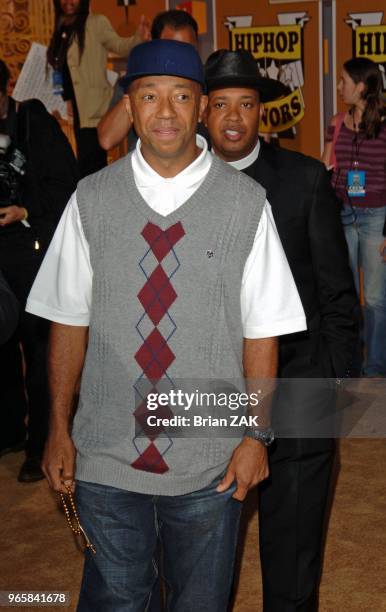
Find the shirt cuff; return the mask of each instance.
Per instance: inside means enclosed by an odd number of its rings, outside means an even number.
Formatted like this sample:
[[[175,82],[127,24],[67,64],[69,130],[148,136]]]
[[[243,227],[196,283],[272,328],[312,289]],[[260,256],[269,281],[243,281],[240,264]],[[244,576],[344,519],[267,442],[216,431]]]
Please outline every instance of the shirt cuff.
[[[74,326],[89,326],[89,322],[90,318],[88,313],[84,314],[70,314],[48,307],[44,304],[28,299],[25,310],[29,313],[49,320],[53,322]]]
[[[275,321],[270,324],[266,324],[261,326],[247,326],[244,330],[244,337],[248,339],[255,339],[273,337],[304,331],[307,329],[307,324],[305,316],[279,321]]]

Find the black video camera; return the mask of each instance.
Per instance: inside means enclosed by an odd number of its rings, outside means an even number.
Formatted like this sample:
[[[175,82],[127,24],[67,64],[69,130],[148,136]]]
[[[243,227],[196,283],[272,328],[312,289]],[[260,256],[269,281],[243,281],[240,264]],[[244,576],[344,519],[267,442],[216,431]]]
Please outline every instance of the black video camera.
[[[0,134],[0,208],[6,207],[20,202],[20,181],[26,170],[26,159],[22,152],[13,146],[9,136],[5,134]]]

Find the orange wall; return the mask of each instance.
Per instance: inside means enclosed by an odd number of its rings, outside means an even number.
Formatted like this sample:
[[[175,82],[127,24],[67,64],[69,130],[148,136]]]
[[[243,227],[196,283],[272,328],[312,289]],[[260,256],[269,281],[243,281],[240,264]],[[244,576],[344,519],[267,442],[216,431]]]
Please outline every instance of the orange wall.
[[[224,25],[227,16],[238,15],[253,15],[252,26],[278,25],[277,14],[289,12],[307,12],[311,19],[304,27],[304,70],[305,84],[303,90],[306,108],[305,118],[296,126],[297,134],[295,140],[283,140],[283,146],[301,151],[316,157],[320,157],[320,102],[319,79],[319,21],[318,2],[295,2],[274,5],[270,5],[268,0],[217,0],[217,48],[229,48],[229,31]],[[386,0],[336,0],[337,54],[337,79],[338,81],[342,63],[352,55],[352,29],[345,22],[348,12],[367,12],[385,10],[384,24],[386,24]],[[116,30],[122,35],[133,33],[141,15],[145,14],[150,20],[160,11],[165,10],[167,0],[137,0],[137,4],[129,8],[129,26],[126,25],[124,7],[118,7],[115,0],[92,0],[91,6],[94,12],[100,12],[108,16]],[[344,109],[338,96],[338,110]]]
[[[220,0],[217,4],[217,19],[218,47],[229,47],[228,31],[223,24],[227,16],[244,15],[253,15],[252,26],[278,25],[277,14],[291,12],[307,12],[311,19],[305,26],[304,33],[304,76],[305,84],[303,90],[306,108],[305,117],[296,127],[297,135],[295,140],[283,140],[283,146],[317,157],[320,157],[320,114],[319,91],[319,69],[318,2],[292,2],[288,4],[270,5],[268,0],[240,0],[236,3],[232,0]]]
[[[384,13],[382,24],[386,25],[386,4],[385,0],[337,0],[337,12],[336,17],[337,31],[336,52],[337,60],[337,83],[339,82],[339,78],[343,63],[352,57],[352,28],[344,22],[349,13],[364,12],[376,12],[383,11]],[[345,108],[338,95],[338,111],[342,112]]]
[[[91,0],[91,8],[94,13],[101,13],[107,16],[118,33],[123,36],[130,34],[134,32],[142,14],[151,20],[159,12],[165,10],[165,0],[138,0],[135,6],[129,6],[129,25],[126,24],[126,20],[124,7],[118,6],[116,0]]]
[[[306,107],[306,113],[304,118],[296,127],[297,134],[294,140],[284,140],[282,145],[318,157],[320,154],[320,106],[319,101],[318,2],[304,3],[300,2],[278,5],[270,5],[268,0],[238,0],[237,4],[232,0],[217,0],[217,42],[218,48],[229,48],[229,36],[227,28],[223,25],[227,16],[234,15],[253,15],[252,25],[278,25],[277,13],[307,11],[311,19],[305,26],[304,35],[304,71],[305,83],[303,91]],[[145,14],[150,20],[160,11],[165,9],[165,0],[137,0],[137,5],[129,7],[129,26],[126,26],[124,8],[118,7],[115,0],[92,0],[92,12],[100,12],[106,15],[120,34],[125,35],[133,33],[141,15]]]

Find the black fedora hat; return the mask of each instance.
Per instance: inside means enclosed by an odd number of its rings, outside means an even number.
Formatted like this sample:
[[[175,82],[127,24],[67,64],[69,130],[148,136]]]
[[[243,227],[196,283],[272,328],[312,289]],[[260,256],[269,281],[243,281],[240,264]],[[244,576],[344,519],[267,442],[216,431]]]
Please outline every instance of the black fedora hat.
[[[279,81],[261,76],[257,65],[251,53],[245,50],[230,51],[225,49],[220,49],[209,56],[205,65],[205,76],[207,91],[208,93],[213,90],[231,87],[246,87],[258,90],[260,94],[260,98],[262,102],[268,102],[288,94],[288,89],[284,84]]]

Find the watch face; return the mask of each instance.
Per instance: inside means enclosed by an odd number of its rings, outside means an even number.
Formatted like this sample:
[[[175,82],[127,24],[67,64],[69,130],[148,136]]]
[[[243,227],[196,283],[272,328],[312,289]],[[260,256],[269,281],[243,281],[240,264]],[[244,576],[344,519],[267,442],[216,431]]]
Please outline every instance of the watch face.
[[[273,429],[269,427],[268,428],[259,430],[259,429],[247,431],[247,436],[261,442],[264,446],[269,447],[275,439]]]

